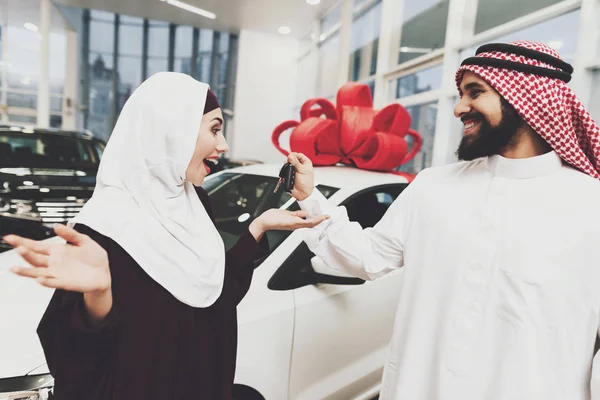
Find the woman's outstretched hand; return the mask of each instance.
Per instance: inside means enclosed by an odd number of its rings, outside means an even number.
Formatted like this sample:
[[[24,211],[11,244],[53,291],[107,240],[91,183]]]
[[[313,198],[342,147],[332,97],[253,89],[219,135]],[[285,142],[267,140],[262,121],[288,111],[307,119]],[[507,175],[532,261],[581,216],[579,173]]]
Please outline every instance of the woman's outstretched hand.
[[[266,231],[273,230],[295,230],[301,228],[311,228],[330,218],[328,215],[321,215],[307,218],[308,213],[305,211],[290,211],[279,209],[269,209],[262,214],[251,223],[250,227],[250,231],[256,240],[260,240],[260,238]]]
[[[111,287],[111,279],[107,254],[105,250],[88,236],[80,233],[69,227],[57,224],[54,229],[57,235],[71,243],[46,243],[42,241],[31,240],[15,235],[9,235],[3,238],[6,242],[15,247],[17,252],[34,268],[18,266],[13,267],[11,271],[21,276],[32,278],[42,285],[48,287],[84,293],[103,291]]]
[[[10,270],[18,275],[34,279],[40,284],[47,287],[83,293],[86,305],[93,322],[97,322],[105,317],[112,307],[111,278],[107,253],[102,247],[88,236],[80,233],[73,229],[63,225],[57,224],[54,229],[57,235],[70,243],[49,243],[28,239],[15,235],[9,235],[3,238],[6,242],[15,247],[17,252],[33,267],[14,266]]]

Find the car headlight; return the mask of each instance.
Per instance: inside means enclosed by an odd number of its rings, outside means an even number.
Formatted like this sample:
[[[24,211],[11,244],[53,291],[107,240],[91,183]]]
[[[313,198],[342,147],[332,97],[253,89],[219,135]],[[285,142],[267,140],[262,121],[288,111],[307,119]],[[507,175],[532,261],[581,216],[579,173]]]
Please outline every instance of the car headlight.
[[[42,375],[29,375],[20,377],[0,379],[0,400],[49,400],[51,395],[51,390],[54,383],[53,377],[49,374],[44,374]]]
[[[33,201],[29,200],[15,199],[11,199],[3,197],[0,197],[0,212],[7,216],[18,218],[41,220],[40,214],[35,210],[34,206]]]

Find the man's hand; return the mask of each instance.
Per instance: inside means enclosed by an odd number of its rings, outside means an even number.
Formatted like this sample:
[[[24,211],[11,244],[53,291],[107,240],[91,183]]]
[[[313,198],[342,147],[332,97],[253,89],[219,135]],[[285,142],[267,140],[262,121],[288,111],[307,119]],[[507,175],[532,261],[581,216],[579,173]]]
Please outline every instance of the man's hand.
[[[291,195],[296,199],[300,201],[304,200],[311,195],[314,189],[314,171],[312,163],[310,159],[301,153],[290,153],[288,157],[288,162],[295,168],[296,172],[294,186]]]

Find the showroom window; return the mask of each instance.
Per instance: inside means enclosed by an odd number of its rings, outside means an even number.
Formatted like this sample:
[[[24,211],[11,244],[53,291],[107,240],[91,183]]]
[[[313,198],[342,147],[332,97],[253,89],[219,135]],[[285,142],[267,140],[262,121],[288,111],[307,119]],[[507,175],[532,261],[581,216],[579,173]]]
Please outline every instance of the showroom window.
[[[442,76],[442,64],[437,64],[437,65],[424,69],[415,73],[403,76],[394,80],[390,81],[391,90],[389,92],[391,101],[397,99],[414,95],[434,90],[438,90],[441,86]]]
[[[355,18],[352,27],[351,34],[349,72],[349,80],[354,81],[361,81],[375,74],[377,66],[377,55],[381,22],[381,2],[377,2],[371,8]]]
[[[295,106],[299,109],[304,102],[310,98],[315,97],[315,89],[314,85],[310,85],[310,82],[314,82],[317,78],[316,73],[317,73],[316,68],[317,64],[315,59],[316,55],[314,52],[310,52],[298,59],[298,71],[296,80],[295,99]],[[300,114],[294,112],[294,117],[296,117]]]
[[[449,0],[430,0],[414,1],[404,0],[404,10],[402,14],[402,21],[398,62],[400,64],[436,50],[444,47],[449,6]]]
[[[169,34],[169,24],[161,21],[150,21],[149,24],[148,49],[148,58],[147,63],[148,77],[149,77],[158,72],[164,71],[168,71]]]
[[[202,29],[200,31],[197,67],[198,69],[195,77],[199,80],[206,83],[210,82],[212,59],[212,55],[213,39],[214,33],[212,30]]]
[[[157,21],[94,10],[83,10],[82,35],[89,30],[89,44],[84,37],[81,41],[83,52],[88,51],[88,79],[82,79],[82,93],[89,93],[89,97],[82,102],[84,127],[102,139],[108,140],[119,113],[127,100],[143,80],[158,72],[172,70],[192,75],[197,79],[210,84],[221,100],[223,105],[231,110],[232,90],[235,80],[235,74],[230,72],[236,69],[237,36],[188,26],[180,26],[162,21]],[[233,115],[230,111],[225,118],[230,121]],[[197,56],[195,66],[191,60]]]
[[[37,109],[40,74],[41,40],[37,28],[26,28],[23,23],[15,22],[21,18],[4,13],[3,19],[0,23],[0,44],[2,48],[0,52],[0,102],[7,107],[0,107],[0,117],[3,121],[31,125],[37,125]],[[50,111],[50,127],[60,127],[62,120],[62,96],[65,78],[66,54],[66,36],[55,26],[51,26],[49,41],[51,62],[49,67]]]
[[[504,0],[500,1],[496,0],[478,0],[474,33],[476,34],[511,21],[517,18],[522,17],[551,5],[561,2],[563,0]]]
[[[321,35],[326,35],[340,24],[341,20],[341,5],[338,5],[329,13],[321,19],[320,30],[321,28]]]
[[[406,108],[411,117],[411,128],[419,133],[423,140],[422,145],[420,150],[414,158],[397,169],[400,171],[411,173],[417,173],[426,168],[432,165],[433,150],[437,113],[437,101],[424,104],[407,106]],[[406,140],[409,146],[409,152],[414,140],[407,136]]]
[[[136,88],[142,83],[142,63],[143,41],[143,18],[120,16],[119,37],[119,47],[118,70],[119,75],[118,84],[118,101],[117,110],[119,113],[135,88]]]
[[[600,125],[600,66],[596,67],[592,74],[592,85],[591,98],[589,110],[590,113],[596,122],[596,123]]]
[[[488,40],[485,42],[510,42],[518,40],[528,40],[542,42],[556,49],[565,61],[572,63],[574,59],[577,46],[577,37],[580,14],[580,9],[573,11],[545,21],[518,31],[512,32],[503,36]],[[460,55],[461,60],[474,55],[478,45],[462,51]]]
[[[339,33],[336,33],[320,44],[319,51],[319,73],[318,77],[319,81],[318,90],[318,95],[324,97],[333,97],[338,90],[339,74],[339,48],[340,42]]]
[[[218,99],[225,104],[227,103],[227,91],[226,93],[227,85],[227,78],[229,54],[229,35],[218,32],[214,32],[217,37],[218,35],[218,45],[217,52],[215,55],[215,60],[217,63],[217,68],[212,71],[216,75],[211,78],[212,84]]]
[[[112,100],[114,96],[113,80],[114,70],[114,28],[115,14],[92,10],[90,14],[89,39],[89,76],[88,80],[89,90],[89,102],[86,128],[103,139],[107,139],[112,129]]]
[[[174,66],[174,71],[191,75],[192,71],[193,42],[194,28],[190,26],[177,26],[175,32]]]

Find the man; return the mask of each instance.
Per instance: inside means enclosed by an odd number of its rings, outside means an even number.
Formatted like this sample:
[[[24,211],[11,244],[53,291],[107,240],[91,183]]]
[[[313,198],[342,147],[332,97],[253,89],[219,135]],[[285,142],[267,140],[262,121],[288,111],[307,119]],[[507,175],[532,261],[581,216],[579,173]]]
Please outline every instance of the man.
[[[310,215],[328,213],[333,219],[307,231],[305,239],[311,250],[330,266],[370,281],[405,266],[394,332],[382,384],[381,398],[408,400],[450,399],[455,400],[584,400],[600,395],[593,387],[597,376],[591,374],[594,345],[600,320],[600,130],[566,84],[573,69],[552,49],[542,43],[517,42],[482,46],[475,57],[465,60],[455,76],[461,98],[454,111],[465,125],[464,136],[456,154],[463,162],[424,170],[397,199],[376,227],[364,230],[356,223],[348,221],[344,207],[333,208],[314,187],[311,161],[301,154],[291,154],[288,160],[298,169],[293,195]]]

